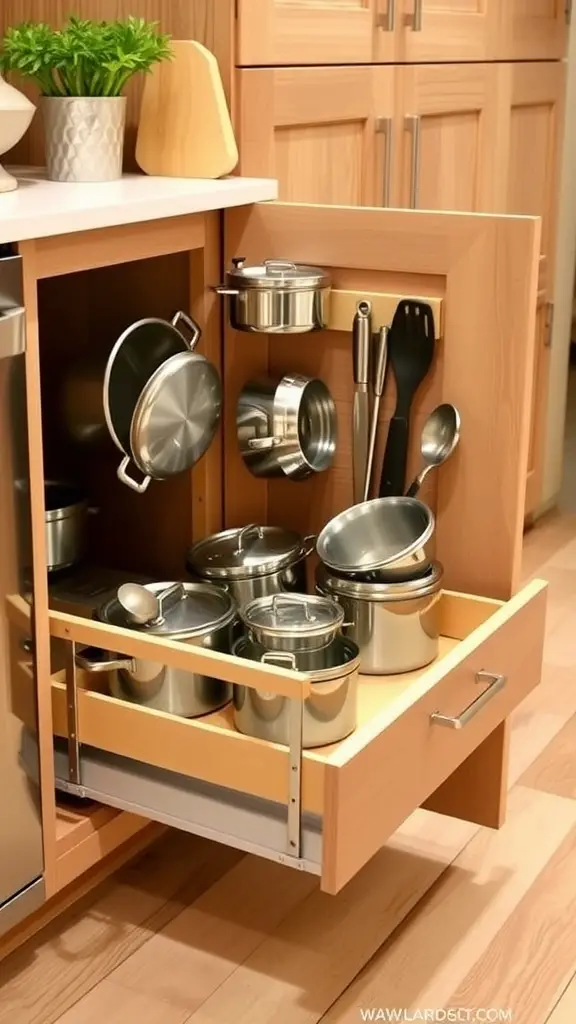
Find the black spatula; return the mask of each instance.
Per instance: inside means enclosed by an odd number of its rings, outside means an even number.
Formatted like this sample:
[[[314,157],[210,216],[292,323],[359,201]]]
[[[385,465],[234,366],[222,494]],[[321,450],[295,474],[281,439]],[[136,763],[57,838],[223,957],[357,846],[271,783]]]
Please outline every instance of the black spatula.
[[[434,353],[435,336],[433,313],[428,304],[411,300],[403,300],[397,307],[388,337],[388,358],[395,377],[397,389],[397,401],[394,415],[390,422],[379,490],[380,496],[404,494],[409,437],[409,420],[412,401],[417,390],[430,368]]]

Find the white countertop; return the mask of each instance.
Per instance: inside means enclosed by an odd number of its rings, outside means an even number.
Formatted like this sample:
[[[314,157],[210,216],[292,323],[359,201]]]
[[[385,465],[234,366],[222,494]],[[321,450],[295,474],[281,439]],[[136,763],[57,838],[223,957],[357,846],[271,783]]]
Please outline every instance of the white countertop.
[[[17,190],[0,194],[0,243],[31,239],[220,209],[276,199],[278,190],[276,180],[235,177],[216,180],[155,177],[137,174],[124,175],[119,181],[100,183],[64,183],[48,181],[39,169],[14,170],[9,169],[18,178],[20,186]]]

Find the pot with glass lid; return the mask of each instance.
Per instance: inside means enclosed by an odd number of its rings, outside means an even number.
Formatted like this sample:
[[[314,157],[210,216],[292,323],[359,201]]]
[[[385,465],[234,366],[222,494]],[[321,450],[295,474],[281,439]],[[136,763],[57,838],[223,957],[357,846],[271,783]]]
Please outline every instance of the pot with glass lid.
[[[125,584],[97,610],[96,618],[106,624],[139,631],[142,635],[155,636],[229,654],[232,648],[236,609],[231,597],[223,590],[204,583],[165,583],[139,584]],[[76,664],[89,672],[110,672],[110,693],[115,697],[178,716],[193,717],[209,713],[229,702],[232,696],[232,686],[222,680],[142,658],[134,658],[96,648],[85,648],[76,655]]]
[[[186,564],[191,575],[227,589],[240,608],[260,597],[264,597],[283,592],[306,592],[306,575],[305,560],[313,550],[315,537],[302,537],[299,533],[275,526],[265,526],[251,524],[241,528],[229,529],[201,540],[189,549]]]
[[[226,285],[215,288],[218,293],[230,298],[229,311],[231,326],[236,330],[248,332],[271,333],[302,333],[327,328],[331,282],[329,274],[321,268],[299,264],[279,259],[267,259],[261,265],[247,266],[245,258],[233,258],[233,266],[226,274]]]
[[[319,656],[321,665],[333,641],[339,637],[344,623],[344,612],[340,605],[329,597],[300,594],[276,594],[271,597],[257,599],[243,609],[241,615],[250,640],[267,651],[290,653],[296,655],[296,666],[298,670],[306,670],[311,667],[310,656]]]

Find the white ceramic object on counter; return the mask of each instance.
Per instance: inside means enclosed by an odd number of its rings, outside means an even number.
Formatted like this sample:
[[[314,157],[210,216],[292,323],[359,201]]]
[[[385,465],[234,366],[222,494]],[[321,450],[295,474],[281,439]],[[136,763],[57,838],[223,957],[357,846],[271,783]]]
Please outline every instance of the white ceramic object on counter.
[[[21,139],[29,127],[36,108],[28,98],[4,80],[0,74],[0,156],[14,147]],[[0,193],[12,191],[18,188],[18,181],[5,170],[0,163]]]

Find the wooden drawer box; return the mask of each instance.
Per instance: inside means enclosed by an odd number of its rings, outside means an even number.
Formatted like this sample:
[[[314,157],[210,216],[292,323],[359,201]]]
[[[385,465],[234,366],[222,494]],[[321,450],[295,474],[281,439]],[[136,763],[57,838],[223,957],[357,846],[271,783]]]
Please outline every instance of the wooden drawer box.
[[[511,712],[540,679],[545,613],[545,584],[535,581],[506,603],[449,592],[442,594],[442,634],[440,658],[425,670],[391,677],[361,677],[358,730],[343,742],[302,754],[302,808],[304,817],[316,819],[320,840],[305,857],[305,867],[320,874],[323,890],[335,894],[370,858],[414,808],[422,804]],[[273,804],[276,818],[288,801],[289,756],[287,748],[241,735],[233,727],[231,706],[195,721],[182,719],[117,700],[86,688],[91,679],[78,671],[78,737],[81,744],[116,755],[138,762],[225,789],[231,806],[245,797],[257,798],[265,815]],[[213,673],[232,681],[278,690],[299,699],[308,684],[304,675],[248,664],[235,658],[203,651],[52,612],[51,635],[81,643],[96,643],[132,655],[146,653],[193,670],[206,670],[211,661]],[[51,679],[54,734],[63,738],[68,736],[66,685],[61,672]],[[436,714],[456,719],[484,692],[490,693],[459,723],[448,729],[431,717]],[[283,842],[268,854],[291,862]],[[189,821],[189,831],[205,832],[200,822]],[[235,846],[233,833],[219,837]],[[153,808],[145,806],[142,812],[153,818]]]

